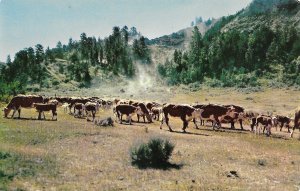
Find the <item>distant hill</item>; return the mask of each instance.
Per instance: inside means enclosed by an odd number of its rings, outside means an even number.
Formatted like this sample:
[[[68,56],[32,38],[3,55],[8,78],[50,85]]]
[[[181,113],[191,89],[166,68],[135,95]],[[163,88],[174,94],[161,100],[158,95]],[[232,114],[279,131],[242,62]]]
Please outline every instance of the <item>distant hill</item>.
[[[190,27],[188,27],[184,29],[182,29],[178,31],[168,35],[163,35],[163,36],[152,39],[147,39],[147,41],[146,41],[148,45],[153,45],[166,46],[183,49],[187,49],[190,41],[191,40],[192,32],[194,26]],[[212,23],[209,25],[208,26],[205,22],[201,22],[196,25],[199,29],[199,30],[203,36],[204,35],[206,31],[218,21],[218,19],[212,19]]]

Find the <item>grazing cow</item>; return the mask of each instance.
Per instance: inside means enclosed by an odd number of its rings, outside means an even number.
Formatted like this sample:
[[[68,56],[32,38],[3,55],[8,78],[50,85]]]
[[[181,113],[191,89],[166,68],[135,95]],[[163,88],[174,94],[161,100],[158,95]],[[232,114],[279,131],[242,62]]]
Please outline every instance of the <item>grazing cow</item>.
[[[293,128],[290,134],[290,137],[293,137],[294,130],[297,128],[299,128],[300,124],[300,108],[299,108],[297,109],[296,109],[295,113],[294,124]],[[299,130],[300,132],[300,129]]]
[[[145,104],[140,102],[131,102],[130,106],[131,105],[132,105],[136,107],[140,107],[141,111],[139,112],[137,112],[138,123],[139,122],[140,117],[144,117],[143,118],[145,124],[145,117],[147,118],[148,122],[150,122],[151,124],[152,120],[152,119],[148,110],[149,109],[147,109]]]
[[[13,97],[11,101],[9,103],[5,109],[4,107],[4,117],[7,118],[11,110],[13,110],[13,113],[11,117],[12,119],[14,116],[16,111],[18,111],[19,115],[18,119],[19,117],[20,119],[21,108],[33,108],[33,103],[43,103],[43,98],[42,96],[28,95],[18,95],[14,97]]]
[[[152,118],[153,116],[155,120],[159,121],[160,115],[162,112],[162,108],[160,107],[152,107],[151,110]]]
[[[164,120],[169,128],[170,133],[171,132],[173,131],[169,124],[169,119],[168,115],[172,116],[173,117],[180,117],[183,122],[183,132],[187,132],[184,130],[187,128],[188,124],[189,121],[196,118],[199,118],[203,110],[201,109],[197,109],[189,105],[179,105],[171,104],[167,104],[163,106],[162,110],[164,115],[162,120],[161,122],[160,129],[162,129],[162,126],[164,122]],[[196,124],[195,123],[197,129],[198,128]]]
[[[153,102],[148,102],[147,104],[146,102],[146,107],[150,112],[153,107],[157,107],[157,108],[161,105],[159,103]]]
[[[87,102],[85,105],[85,109],[87,117],[87,121],[89,121],[89,118],[88,118],[91,113],[92,115],[93,120],[91,121],[94,121],[96,112],[98,111],[100,106],[98,102],[94,103],[96,102]]]
[[[38,113],[39,111],[38,120],[41,120],[41,116],[42,112],[45,120],[46,119],[45,116],[44,112],[47,111],[51,111],[52,113],[52,120],[53,120],[55,115],[57,121],[57,105],[52,103],[48,104],[40,103],[34,103],[34,106],[36,109]]]
[[[203,104],[197,104],[199,103],[192,105],[192,107],[200,109],[205,105]],[[204,126],[204,120],[200,119],[200,125],[203,126]],[[194,118],[194,122],[196,125],[196,121]]]
[[[75,103],[82,103],[83,105],[90,101],[91,100],[87,98],[83,98],[73,97],[71,98],[70,98],[69,102],[69,106],[70,112],[71,114],[71,108],[74,107],[74,114],[75,114],[76,107],[75,109],[74,105],[75,107]]]
[[[83,103],[75,103],[74,106],[74,117],[83,117],[84,116],[85,106]],[[77,115],[76,113],[77,110]]]
[[[255,126],[257,121],[257,117],[260,115],[259,112],[255,111],[251,111],[251,110],[245,112],[245,116],[248,120],[249,118],[251,130],[252,131],[254,130],[254,126]]]
[[[239,114],[234,116],[236,116],[235,118],[231,118],[231,120],[229,121],[231,124],[231,128],[234,129],[235,127],[234,125],[236,121],[239,121],[240,125],[240,127],[243,131],[243,125],[242,123],[244,119],[244,108],[236,105],[230,104],[232,105],[225,105],[223,106],[229,109],[234,109],[234,113],[235,112]]]
[[[127,115],[127,119],[129,120],[129,124],[131,124],[131,119],[133,114],[135,113],[139,113],[141,112],[141,108],[140,107],[136,107],[131,105],[124,104],[120,104],[115,107],[115,112],[121,124],[122,124],[122,117],[123,115]]]
[[[289,125],[292,120],[289,117],[280,115],[276,115],[274,119],[273,117],[273,122],[275,123],[273,123],[277,130],[278,123],[280,127],[280,130],[281,132],[284,125],[288,128],[288,133],[290,133],[290,127]]]
[[[234,112],[234,109],[230,109],[226,107],[218,105],[210,104],[200,107],[203,111],[200,116],[201,120],[211,120],[213,123],[213,130],[217,124],[218,128],[222,127],[220,121],[224,120],[224,119],[229,117],[234,118],[236,117],[236,112]]]
[[[259,115],[256,119],[256,128],[255,132],[256,134],[260,134],[260,132],[261,128],[259,126],[260,124],[264,126],[263,130],[263,134],[266,128],[267,131],[267,136],[270,136],[271,134],[271,128],[273,124],[272,119],[272,117],[265,115]]]

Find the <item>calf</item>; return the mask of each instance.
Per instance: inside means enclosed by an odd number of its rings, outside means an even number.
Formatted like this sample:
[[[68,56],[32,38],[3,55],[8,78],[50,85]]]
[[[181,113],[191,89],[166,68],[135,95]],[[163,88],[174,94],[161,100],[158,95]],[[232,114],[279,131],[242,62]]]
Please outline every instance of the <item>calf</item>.
[[[57,121],[57,105],[53,104],[54,103],[50,104],[36,103],[34,103],[34,106],[36,109],[38,113],[39,111],[38,120],[41,120],[41,116],[42,112],[45,120],[46,119],[45,116],[44,112],[47,111],[51,111],[52,113],[52,120],[53,120],[55,115]]]
[[[100,106],[98,102],[94,103],[96,102],[87,102],[85,105],[85,109],[87,117],[87,121],[89,121],[89,118],[88,118],[91,113],[92,115],[92,119],[93,117],[92,121],[94,121],[96,112],[98,111]]]
[[[74,106],[74,117],[83,117],[84,116],[85,106],[83,103],[75,103]],[[77,110],[77,114],[76,112]]]
[[[255,132],[256,134],[260,134],[260,132],[261,128],[259,126],[260,124],[264,126],[263,130],[263,134],[266,128],[267,132],[266,135],[269,136],[271,135],[271,128],[273,124],[272,119],[272,117],[265,115],[259,115],[256,119],[256,128]]]
[[[288,133],[290,133],[290,128],[289,124],[290,124],[292,120],[289,117],[280,115],[276,115],[274,119],[273,117],[274,125],[276,128],[276,130],[279,123],[280,128],[280,130],[281,132],[284,125],[288,128]]]
[[[160,115],[162,112],[162,108],[158,107],[152,107],[151,110],[152,118],[153,116],[155,120],[159,121]]]
[[[242,123],[245,118],[244,117],[244,109],[243,107],[231,104],[232,105],[225,105],[223,106],[229,109],[233,109],[238,115],[234,115],[236,116],[235,118],[231,118],[231,120],[227,122],[230,122],[231,124],[231,128],[234,129],[235,127],[234,125],[236,121],[239,121],[240,125],[240,127],[243,131],[243,125]]]
[[[162,120],[161,122],[160,129],[162,129],[162,126],[165,120],[170,132],[172,132],[173,131],[169,124],[169,119],[168,115],[172,116],[173,117],[180,117],[183,122],[183,132],[187,132],[185,130],[187,127],[190,120],[197,118],[201,115],[202,109],[197,109],[189,105],[179,105],[171,104],[167,104],[163,106],[162,110],[164,115]],[[198,128],[196,124],[195,123],[197,129]]]
[[[123,115],[127,115],[127,119],[129,120],[129,124],[131,124],[132,119],[131,119],[133,114],[136,113],[141,112],[141,109],[138,107],[137,107],[130,105],[124,104],[120,104],[115,107],[115,111],[114,112],[116,113],[117,117],[122,125],[122,117]]]
[[[130,106],[131,105],[132,105],[136,107],[140,107],[141,110],[138,112],[137,113],[138,122],[139,122],[140,117],[144,117],[143,118],[145,124],[145,116],[150,124],[152,121],[152,119],[148,110],[149,109],[147,109],[145,104],[140,102],[131,102]]]

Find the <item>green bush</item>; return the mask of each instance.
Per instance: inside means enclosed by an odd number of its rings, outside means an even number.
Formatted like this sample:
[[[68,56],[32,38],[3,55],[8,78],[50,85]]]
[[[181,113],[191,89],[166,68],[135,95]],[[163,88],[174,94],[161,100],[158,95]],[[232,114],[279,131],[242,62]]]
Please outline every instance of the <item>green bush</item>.
[[[148,143],[143,143],[131,149],[131,154],[132,164],[137,166],[140,168],[153,167],[158,168],[163,167],[169,164],[168,161],[171,156],[172,153],[174,148],[174,144],[167,140],[164,140],[160,138],[152,138],[154,139],[150,139]]]
[[[59,81],[58,80],[54,80],[53,82],[52,80],[52,85],[57,86],[55,85],[59,85]]]

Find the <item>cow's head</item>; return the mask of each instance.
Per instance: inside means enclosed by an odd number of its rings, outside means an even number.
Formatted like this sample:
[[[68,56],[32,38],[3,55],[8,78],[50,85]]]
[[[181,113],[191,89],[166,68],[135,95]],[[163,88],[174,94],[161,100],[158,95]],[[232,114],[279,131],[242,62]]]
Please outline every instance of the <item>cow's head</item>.
[[[144,113],[139,105],[138,108],[137,106],[135,112],[139,115],[144,115]]]
[[[10,113],[11,109],[10,109],[6,107],[3,109],[4,115],[4,117],[7,118],[9,113]]]
[[[236,117],[236,113],[234,108],[231,106],[232,107],[228,108],[226,115],[230,116],[231,118],[235,118]]]
[[[196,108],[193,112],[192,114],[193,118],[201,118],[201,115],[204,110],[199,108]]]

